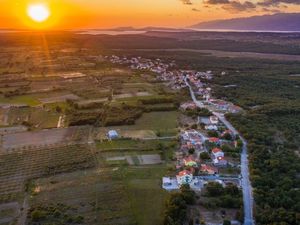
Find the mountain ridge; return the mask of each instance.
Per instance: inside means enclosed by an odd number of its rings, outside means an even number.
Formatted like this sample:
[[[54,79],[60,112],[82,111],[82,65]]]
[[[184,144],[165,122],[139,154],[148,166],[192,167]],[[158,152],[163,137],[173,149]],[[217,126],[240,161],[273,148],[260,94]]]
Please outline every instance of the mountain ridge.
[[[216,29],[239,30],[249,30],[272,31],[300,31],[300,13],[276,13],[278,14],[269,15],[257,16],[238,18],[222,20],[217,20],[199,23],[191,26],[190,28],[199,29]]]

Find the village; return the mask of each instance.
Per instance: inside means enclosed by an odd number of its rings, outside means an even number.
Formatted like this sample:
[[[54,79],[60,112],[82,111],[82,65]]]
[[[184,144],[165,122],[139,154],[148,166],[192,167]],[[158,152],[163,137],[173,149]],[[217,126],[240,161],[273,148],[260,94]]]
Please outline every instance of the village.
[[[241,107],[236,106],[229,102],[212,98],[212,90],[205,81],[213,79],[213,75],[212,71],[201,72],[197,71],[175,69],[176,65],[174,61],[170,63],[165,63],[158,59],[152,60],[139,57],[129,58],[116,56],[104,57],[112,63],[126,65],[135,70],[151,71],[157,75],[156,79],[165,82],[171,89],[177,90],[187,88],[189,85],[199,100],[200,108],[207,110],[208,116],[199,116],[198,113],[199,106],[193,101],[184,102],[180,106],[181,111],[191,117],[196,117],[194,123],[182,127],[179,135],[180,147],[175,151],[176,159],[176,171],[177,175],[174,177],[162,177],[162,188],[168,191],[179,190],[182,185],[189,185],[194,191],[199,192],[210,182],[216,182],[224,186],[233,185],[241,189],[240,163],[239,159],[243,144],[238,135],[236,135],[221,122],[218,117],[210,112],[227,113],[237,113],[242,111]],[[222,71],[221,76],[227,73]]]

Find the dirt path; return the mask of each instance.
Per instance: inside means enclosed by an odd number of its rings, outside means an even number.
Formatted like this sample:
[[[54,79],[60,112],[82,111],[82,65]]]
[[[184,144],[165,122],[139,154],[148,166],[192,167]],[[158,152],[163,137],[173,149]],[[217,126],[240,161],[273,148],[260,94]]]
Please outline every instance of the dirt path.
[[[26,224],[27,214],[29,209],[28,196],[26,195],[23,202],[22,209],[20,211],[20,217],[18,219],[18,223],[16,224],[20,225],[24,225]]]

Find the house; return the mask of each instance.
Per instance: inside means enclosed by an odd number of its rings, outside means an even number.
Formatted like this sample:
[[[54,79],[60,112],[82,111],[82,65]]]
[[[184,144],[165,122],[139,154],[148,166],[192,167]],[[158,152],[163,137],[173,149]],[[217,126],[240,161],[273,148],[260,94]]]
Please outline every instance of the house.
[[[207,130],[213,131],[217,131],[218,129],[219,128],[215,125],[206,125],[205,128]]]
[[[223,131],[221,135],[222,137],[227,134],[231,134],[229,135],[233,136],[233,132],[231,130],[227,129],[228,130]]]
[[[209,117],[211,124],[214,124],[215,125],[219,123],[219,120],[217,116],[210,116],[210,119]]]
[[[163,177],[162,180],[162,188],[168,191],[180,190],[180,186],[176,178],[170,177]],[[189,184],[190,188],[195,191],[201,191],[201,190],[204,186],[205,183],[206,185],[206,181],[202,180],[201,177],[193,177]]]
[[[176,178],[167,177],[163,177],[162,180],[162,188],[168,191],[177,190],[179,189],[179,185]]]
[[[192,172],[191,172],[187,170],[182,170],[184,171],[178,172],[180,173],[176,176],[178,184],[181,185],[185,184],[189,184],[191,183],[193,179],[193,175]]]
[[[219,148],[213,148],[212,150],[212,154],[214,159],[220,157],[224,157],[224,152]]]
[[[215,137],[210,137],[209,140],[210,143],[220,144],[220,139]]]
[[[181,110],[182,109],[185,110],[192,109],[192,110],[197,108],[196,104],[193,102],[187,102],[180,105]]]
[[[118,133],[116,133],[118,132],[114,130],[110,130],[107,135],[109,139],[115,139],[119,137]]]
[[[189,156],[187,157],[182,161],[184,161],[184,165],[190,167],[197,167],[197,163],[194,158],[193,156]]]
[[[188,150],[194,148],[192,149],[198,150],[202,150],[203,148],[202,138],[201,133],[195,130],[191,130],[187,131],[184,131],[181,135],[181,150],[183,151]]]
[[[225,158],[220,156],[218,157],[214,159],[213,158],[213,163],[215,166],[222,167],[227,166],[227,162],[228,163],[226,159],[225,161]]]
[[[208,117],[198,117],[199,124],[210,125],[210,121]]]
[[[206,173],[210,175],[214,175],[218,173],[218,169],[215,167],[205,164],[201,164],[200,171],[204,173]]]

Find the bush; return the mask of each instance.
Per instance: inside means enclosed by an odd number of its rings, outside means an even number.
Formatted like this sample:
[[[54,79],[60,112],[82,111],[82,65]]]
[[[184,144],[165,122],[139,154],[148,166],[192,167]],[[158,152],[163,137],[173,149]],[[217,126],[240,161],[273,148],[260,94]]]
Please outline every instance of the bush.
[[[31,213],[31,217],[33,221],[38,221],[43,219],[46,218],[46,213],[43,211],[41,211],[37,209],[36,209]]]

